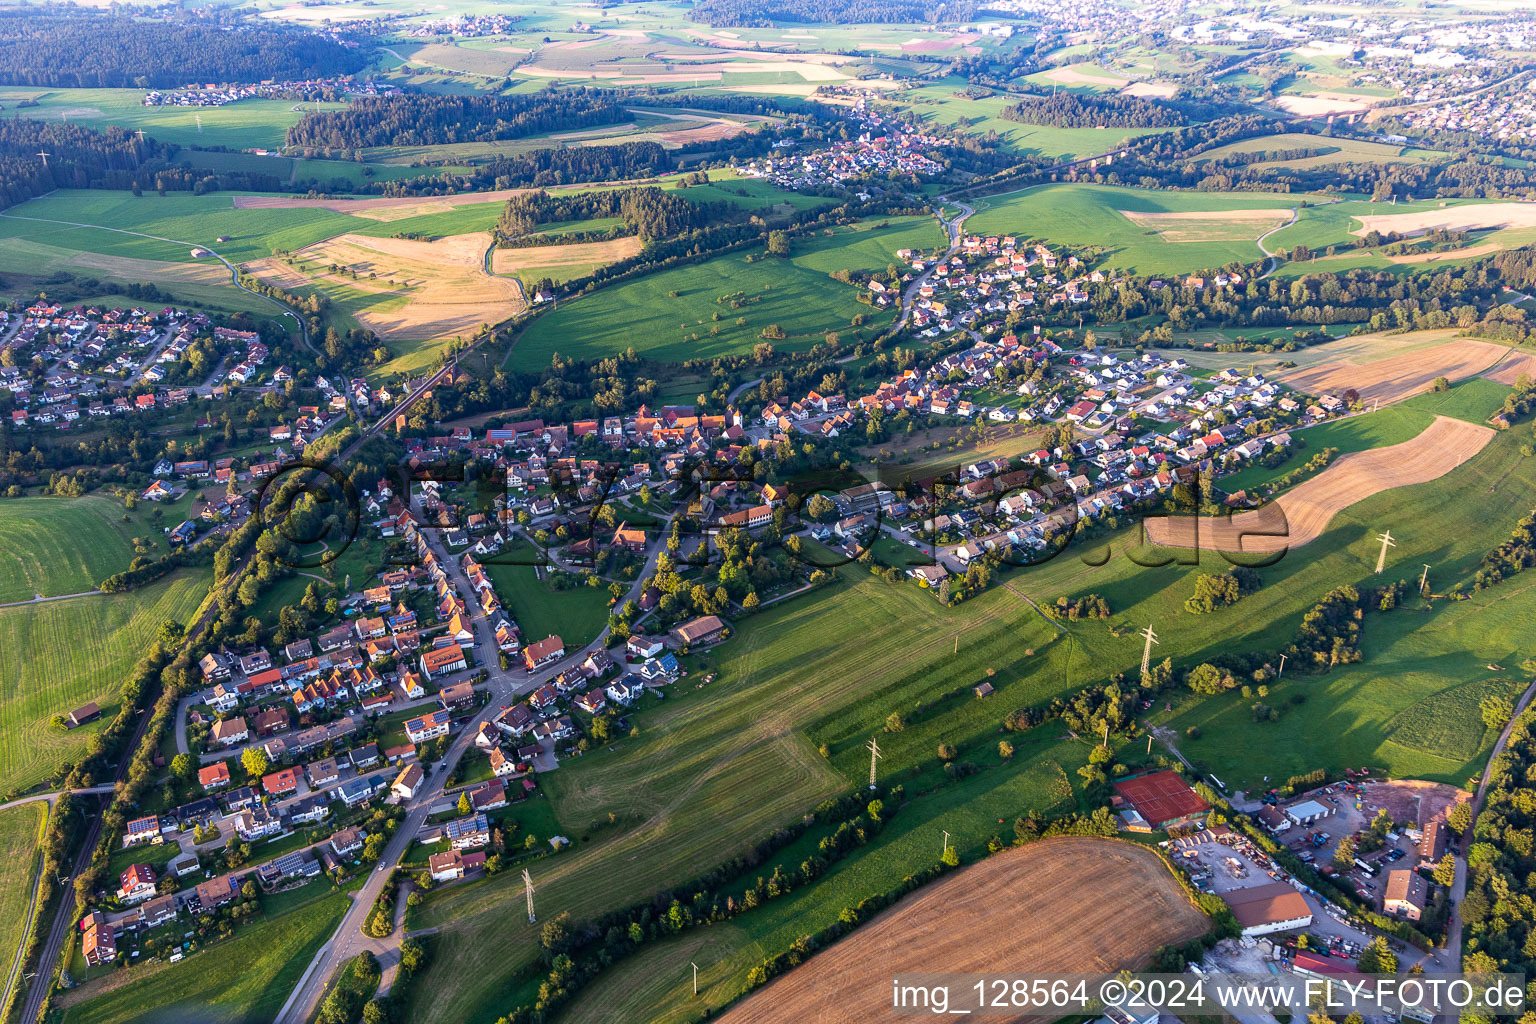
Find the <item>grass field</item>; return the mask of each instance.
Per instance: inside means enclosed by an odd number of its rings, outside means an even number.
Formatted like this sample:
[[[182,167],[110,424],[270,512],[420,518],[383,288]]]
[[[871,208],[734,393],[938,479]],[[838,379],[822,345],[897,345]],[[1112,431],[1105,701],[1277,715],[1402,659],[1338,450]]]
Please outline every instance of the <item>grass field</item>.
[[[765,956],[835,921],[843,908],[899,883],[902,878],[933,861],[935,853],[932,837],[947,829],[953,845],[968,859],[981,856],[991,835],[1010,832],[1013,818],[1032,808],[1046,814],[1070,810],[1078,798],[1072,783],[1090,748],[1067,737],[1060,726],[1050,726],[1017,738],[1015,759],[911,799],[891,826],[855,854],[840,861],[814,884],[725,925],[716,925],[650,947],[606,973],[578,997],[567,1012],[568,1024],[600,1024],[620,992],[639,1017],[660,1024],[681,1024],[695,1020],[702,1001],[715,1008],[741,995],[747,971]],[[771,872],[775,862],[793,869],[808,851],[797,842],[751,873]],[[692,998],[688,969],[690,960],[700,965],[700,999]]]
[[[47,810],[47,802],[38,801],[0,810],[0,923],[0,963],[8,973],[30,920],[28,912],[37,881],[38,849]]]
[[[562,638],[568,650],[574,650],[594,640],[607,623],[609,594],[606,583],[598,588],[580,585],[567,590],[559,590],[536,578],[534,565],[504,564],[493,557],[482,560],[509,614],[521,629],[525,643],[535,643],[554,633]],[[535,550],[526,542],[507,548],[506,557],[531,561]]]
[[[185,571],[143,589],[126,594],[82,597],[63,601],[0,609],[0,678],[12,683],[0,697],[0,789],[28,789],[47,778],[61,762],[73,758],[102,724],[91,724],[68,732],[51,728],[48,720],[93,699],[103,706],[104,721],[116,713],[118,687],[166,619],[186,623],[206,593],[208,578],[205,572]]]
[[[0,219],[0,238],[33,238],[61,248],[163,261],[185,261],[190,258],[187,244],[211,246],[236,264],[273,255],[275,249],[292,250],[353,229],[361,219],[325,209],[235,209],[232,194],[145,196],[135,197],[126,192],[60,191],[6,211],[13,216]],[[60,229],[59,225],[12,218],[31,217],[96,225],[178,240],[169,242],[89,228]],[[215,243],[220,236],[229,236],[230,242]]]
[[[51,89],[16,86],[0,87],[1,116],[61,121],[96,129],[112,125],[143,131],[158,140],[180,146],[275,149],[283,145],[285,131],[303,117],[292,100],[254,99],[218,107],[201,108],[172,106],[146,107],[140,103],[145,91],[132,89]],[[320,110],[344,109],[345,103],[320,103]],[[34,100],[36,106],[18,106],[23,100]],[[306,103],[303,112],[314,110],[314,104]]]
[[[557,284],[586,276],[611,263],[637,255],[641,248],[640,239],[634,235],[602,242],[547,245],[494,250],[491,256],[491,269],[496,274],[518,277],[527,292],[541,279],[549,278]]]
[[[330,894],[327,882],[312,882],[302,893],[316,890],[315,898],[295,909],[240,929],[233,939],[209,947],[176,964],[144,964],[95,982],[58,1000],[67,1007],[61,1019],[71,1024],[133,1024],[182,1019],[215,1024],[254,1024],[273,1020],[319,947],[329,938],[349,904],[344,896]]]
[[[545,366],[556,352],[567,358],[592,359],[633,346],[642,357],[662,363],[751,351],[768,325],[777,324],[789,337],[771,342],[779,349],[803,349],[821,341],[826,330],[848,331],[851,318],[862,313],[873,325],[890,317],[856,301],[857,289],[830,279],[832,269],[884,270],[899,248],[932,247],[942,241],[934,221],[920,216],[835,228],[831,234],[796,240],[790,258],[748,260],[748,253],[734,253],[637,278],[565,303],[530,326],[511,350],[510,364],[521,367]],[[741,294],[739,309],[721,298]]]
[[[978,201],[977,213],[966,222],[966,230],[980,234],[1011,234],[1065,245],[1102,248],[1109,266],[1139,274],[1184,273],[1217,267],[1233,261],[1252,262],[1262,256],[1255,241],[1263,231],[1284,221],[1298,198],[1247,193],[1165,192],[1082,184],[1051,184]],[[1279,211],[1276,220],[1263,211]]]
[[[1319,155],[1289,159],[1268,160],[1251,166],[1269,168],[1311,169],[1341,163],[1356,163],[1371,162],[1384,164],[1425,163],[1446,158],[1444,153],[1353,139],[1341,139],[1303,133],[1287,133],[1238,141],[1200,154],[1201,160],[1216,160],[1235,155],[1256,153],[1275,154],[1288,150],[1313,149],[1322,151]]]
[[[148,533],[152,528],[123,520],[125,513],[120,501],[95,495],[80,498],[34,497],[6,500],[0,507],[0,603],[27,600],[38,594],[53,596],[91,591],[103,577],[125,568],[133,556],[131,538],[134,532]]]
[[[1529,619],[1534,583],[1521,576],[1463,602],[1436,602],[1429,612],[1414,598],[1397,611],[1366,619],[1363,663],[1337,669],[1328,676],[1288,676],[1266,702],[1285,709],[1278,723],[1254,724],[1245,700],[1219,698],[1178,708],[1171,723],[1181,730],[1197,724],[1204,733],[1199,740],[1180,740],[1183,750],[1235,787],[1256,784],[1260,774],[1283,775],[1318,767],[1377,766],[1397,777],[1414,777],[1461,784],[1481,765],[1493,736],[1483,731],[1476,696],[1492,677],[1517,690],[1523,678],[1487,670],[1489,664],[1515,665],[1522,645],[1521,622]],[[1427,562],[1431,588],[1437,593],[1470,576],[1483,552],[1506,537],[1516,518],[1536,501],[1536,482],[1522,470],[1517,438],[1506,433],[1495,438],[1479,455],[1435,482],[1381,492],[1339,513],[1325,537],[1264,571],[1266,590],[1239,602],[1249,622],[1271,619],[1269,574],[1302,562],[1288,577],[1293,593],[1321,596],[1322,584],[1373,583],[1374,537],[1388,527],[1396,540],[1385,579],[1410,578],[1415,583]],[[1273,752],[1260,766],[1249,756],[1255,748]],[[1299,691],[1306,701],[1299,706],[1286,703]]]
[[[1000,115],[1012,99],[1001,94],[979,99],[968,99],[958,94],[970,84],[959,78],[949,78],[893,95],[892,101],[910,110],[924,119],[945,125],[958,126],[962,117],[970,123],[962,130],[982,136],[995,131],[1006,147],[1017,153],[1061,159],[1091,156],[1110,151],[1124,141],[1158,133],[1167,129],[1090,128],[1065,128],[1028,124],[1005,119]]]
[[[1325,254],[1329,246],[1346,247],[1333,256],[1324,255],[1297,263],[1282,263],[1276,273],[1286,277],[1311,273],[1338,272],[1357,268],[1406,274],[1429,263],[1458,265],[1492,251],[1530,244],[1536,237],[1536,230],[1530,226],[1529,212],[1521,203],[1513,206],[1489,200],[1439,199],[1389,204],[1353,199],[1333,204],[1300,206],[1296,223],[1277,232],[1265,241],[1270,250],[1278,252],[1306,244],[1314,253]],[[1406,235],[1417,220],[1443,217],[1450,211],[1489,206],[1509,208],[1512,225],[1476,231],[1466,249],[1433,254],[1433,260],[1428,257],[1390,257],[1376,250],[1354,249],[1365,218],[1382,218],[1377,222],[1383,232],[1399,227]],[[1469,221],[1497,219],[1497,215],[1480,210],[1463,218]]]
[[[648,698],[635,721],[640,735],[563,765],[540,780],[564,823],[581,823],[616,813],[622,822],[639,822],[608,841],[585,846],[534,871],[540,892],[576,917],[597,909],[612,899],[596,881],[622,870],[628,891],[643,892],[679,881],[852,783],[868,769],[864,743],[894,709],[907,709],[914,721],[903,733],[891,736],[883,769],[892,775],[917,769],[911,785],[943,778],[934,752],[939,741],[952,742],[980,763],[997,763],[995,732],[1003,710],[1059,693],[1085,665],[1052,641],[1054,631],[1012,593],[999,589],[952,610],[935,609],[931,597],[910,586],[885,585],[857,567],[843,571],[850,583],[788,602],[741,623],[736,638],[706,659],[719,680],[702,690],[679,683],[660,706]],[[516,893],[501,877],[438,895],[422,909],[422,926],[440,926],[444,951],[424,981],[411,1019],[490,1021],[505,1010],[501,985],[533,953],[537,930],[505,911],[505,900]],[[961,684],[988,677],[1001,695],[997,704],[980,703]],[[1046,793],[1030,798],[1044,804],[1063,798],[1053,772]],[[1029,762],[1016,757],[1014,766],[986,776],[994,786]],[[945,701],[943,715],[918,713],[916,706]],[[451,974],[458,982],[446,990],[434,980]],[[816,744],[827,743],[830,761],[817,753]],[[705,666],[694,657],[691,679]]]

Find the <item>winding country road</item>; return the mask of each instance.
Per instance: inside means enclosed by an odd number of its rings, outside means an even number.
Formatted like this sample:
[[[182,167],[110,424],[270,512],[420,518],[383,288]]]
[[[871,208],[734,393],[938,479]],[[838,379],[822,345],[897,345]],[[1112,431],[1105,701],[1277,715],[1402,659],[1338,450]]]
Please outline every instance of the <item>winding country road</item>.
[[[94,224],[18,215],[8,212],[0,212],[0,217],[17,220],[93,229],[112,232],[201,249],[220,261],[231,273],[231,283],[238,289],[279,308],[283,314],[297,321],[302,342],[313,354],[320,354],[309,338],[308,326],[303,319],[283,302],[249,288],[241,282],[237,266],[205,243],[193,242]]]
[[[1271,235],[1296,223],[1299,214],[1297,207],[1291,207],[1291,218],[1284,224],[1280,225],[1265,232],[1257,239],[1256,243],[1261,251],[1268,259],[1268,267],[1258,279],[1261,280],[1273,274],[1279,264],[1279,256],[1275,253],[1270,251],[1264,244],[1265,240]]]

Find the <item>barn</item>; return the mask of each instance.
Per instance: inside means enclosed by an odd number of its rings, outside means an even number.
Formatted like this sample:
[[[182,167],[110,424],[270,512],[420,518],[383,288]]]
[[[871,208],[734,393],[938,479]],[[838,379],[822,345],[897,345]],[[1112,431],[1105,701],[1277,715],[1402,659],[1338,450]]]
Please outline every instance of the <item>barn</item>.
[[[1222,897],[1228,904],[1244,935],[1253,936],[1307,928],[1312,924],[1313,916],[1311,908],[1302,895],[1288,883],[1273,882],[1262,885],[1223,893]]]

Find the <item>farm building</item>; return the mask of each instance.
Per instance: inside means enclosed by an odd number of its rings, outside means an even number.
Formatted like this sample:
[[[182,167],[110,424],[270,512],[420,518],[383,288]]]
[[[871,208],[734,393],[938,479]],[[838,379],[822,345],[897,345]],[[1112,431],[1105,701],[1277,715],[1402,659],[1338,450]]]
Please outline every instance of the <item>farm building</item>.
[[[1331,814],[1333,809],[1318,801],[1309,799],[1285,808],[1285,814],[1293,822],[1298,825],[1309,825],[1322,818]]]
[[[719,638],[726,628],[724,623],[716,616],[703,616],[682,624],[670,631],[669,636],[678,647],[713,643]]]
[[[1255,936],[1307,928],[1313,921],[1312,910],[1300,893],[1288,883],[1272,882],[1267,884],[1231,891],[1221,895],[1228,904],[1244,935]]]
[[[1120,802],[1127,804],[1152,829],[1164,829],[1170,826],[1196,821],[1210,809],[1210,805],[1193,790],[1183,776],[1171,770],[1161,770],[1142,775],[1130,777],[1117,782],[1114,787]]]

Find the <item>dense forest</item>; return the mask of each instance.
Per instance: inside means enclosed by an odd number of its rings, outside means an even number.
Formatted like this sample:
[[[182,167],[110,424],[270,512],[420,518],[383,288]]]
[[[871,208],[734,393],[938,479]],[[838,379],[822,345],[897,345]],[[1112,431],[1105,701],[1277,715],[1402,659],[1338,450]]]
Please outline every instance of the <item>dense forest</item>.
[[[581,88],[517,95],[446,96],[442,95],[403,95],[360,98],[345,109],[310,113],[287,131],[288,145],[332,150],[386,146],[426,146],[520,138],[555,131],[571,130],[631,120],[631,116],[612,92]]]
[[[0,84],[57,87],[175,87],[188,82],[247,83],[271,79],[297,79],[353,74],[368,63],[365,52],[311,32],[247,23],[229,28],[173,21],[145,21],[124,15],[34,13],[0,13]]]
[[[167,160],[173,149],[150,138],[139,139],[134,133],[115,126],[100,132],[71,124],[18,118],[0,120],[0,201],[9,206],[56,189],[99,187],[126,189],[133,186],[146,162]],[[38,153],[49,153],[46,166]]]
[[[1185,118],[1174,108],[1156,101],[1134,96],[1084,96],[1060,91],[1052,95],[1024,96],[1000,112],[1003,118],[1017,122],[1058,127],[1102,127],[1125,128],[1176,127],[1185,124]]]
[[[613,217],[623,218],[628,234],[636,234],[645,240],[671,237],[696,229],[727,222],[743,213],[740,208],[728,202],[695,203],[656,187],[643,187],[556,197],[546,192],[522,193],[509,198],[498,222],[496,233],[500,241],[505,244],[530,234],[541,224]]]
[[[969,0],[950,2],[930,0],[891,0],[882,4],[866,0],[698,0],[689,16],[692,20],[722,27],[770,27],[776,23],[822,24],[931,24],[942,21],[967,21],[976,17],[977,5]]]
[[[614,145],[544,149],[505,156],[476,167],[472,174],[455,179],[461,191],[465,184],[477,189],[499,189],[530,186],[544,187],[569,183],[642,178],[677,170],[675,157],[659,144],[647,141]],[[428,193],[441,182],[427,181],[385,183],[380,189],[386,194],[412,195]]]

